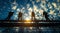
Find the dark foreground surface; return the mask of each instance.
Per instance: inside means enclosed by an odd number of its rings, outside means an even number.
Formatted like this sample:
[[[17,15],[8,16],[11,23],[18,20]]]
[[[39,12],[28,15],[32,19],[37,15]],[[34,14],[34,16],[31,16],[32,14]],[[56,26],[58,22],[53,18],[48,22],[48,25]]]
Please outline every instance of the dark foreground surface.
[[[56,20],[55,21],[44,21],[42,20],[40,21],[39,20],[37,21],[36,19],[35,21],[31,22],[28,21],[24,23],[23,21],[17,21],[17,20],[0,20],[1,23],[0,23],[0,33],[60,33],[60,21],[56,21]],[[41,22],[42,21],[42,22]]]
[[[60,33],[60,28],[58,27],[0,27],[0,33]]]

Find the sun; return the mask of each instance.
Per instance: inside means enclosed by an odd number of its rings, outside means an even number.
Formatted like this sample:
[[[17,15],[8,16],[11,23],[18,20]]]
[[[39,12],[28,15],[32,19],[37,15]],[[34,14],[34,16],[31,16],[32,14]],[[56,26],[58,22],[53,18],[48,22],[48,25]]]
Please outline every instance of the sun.
[[[31,22],[31,19],[27,17],[25,20],[27,22]]]

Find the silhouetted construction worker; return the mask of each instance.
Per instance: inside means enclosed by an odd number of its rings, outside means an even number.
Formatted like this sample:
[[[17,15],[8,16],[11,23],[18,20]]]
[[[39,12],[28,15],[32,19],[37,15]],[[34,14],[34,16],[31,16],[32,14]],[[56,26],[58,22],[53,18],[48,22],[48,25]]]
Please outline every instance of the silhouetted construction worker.
[[[9,20],[10,20],[10,19],[12,16],[14,12],[9,12],[8,17],[5,19]]]
[[[44,11],[43,14],[47,21],[51,19],[47,18],[49,17],[47,12]]]
[[[20,11],[18,15],[18,20],[22,20],[22,13]]]
[[[33,11],[31,14],[31,19],[34,20],[35,20],[35,13]]]

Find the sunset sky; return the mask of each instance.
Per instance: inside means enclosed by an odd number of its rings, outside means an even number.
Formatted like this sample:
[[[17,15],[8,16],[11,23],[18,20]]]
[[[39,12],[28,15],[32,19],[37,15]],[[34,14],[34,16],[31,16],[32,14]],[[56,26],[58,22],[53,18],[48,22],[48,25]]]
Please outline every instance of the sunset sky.
[[[60,20],[60,0],[0,0],[0,20],[3,20],[7,17],[9,12],[14,12],[13,17],[12,15],[11,20],[17,20],[19,18],[17,17],[19,12],[22,12],[23,14],[23,18],[24,20],[29,18],[30,20],[31,16],[32,15],[30,15],[32,11],[35,13],[35,18],[39,20],[45,20],[45,19],[42,15],[44,10],[45,11],[48,13],[49,17],[49,19],[58,20]]]

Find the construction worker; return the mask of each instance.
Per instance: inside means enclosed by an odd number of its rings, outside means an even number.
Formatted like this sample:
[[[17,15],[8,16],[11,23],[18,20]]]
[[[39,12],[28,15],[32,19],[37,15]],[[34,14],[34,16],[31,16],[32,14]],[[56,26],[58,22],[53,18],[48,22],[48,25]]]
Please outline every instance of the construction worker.
[[[22,20],[22,13],[20,11],[18,15],[18,20]]]
[[[51,19],[47,18],[49,17],[47,11],[46,13],[44,10],[43,15],[46,19],[47,21]]]
[[[10,20],[10,19],[12,16],[14,12],[9,12],[8,17],[5,19],[9,20]]]
[[[35,20],[35,13],[33,12],[32,11],[31,16],[32,18],[30,19]]]

